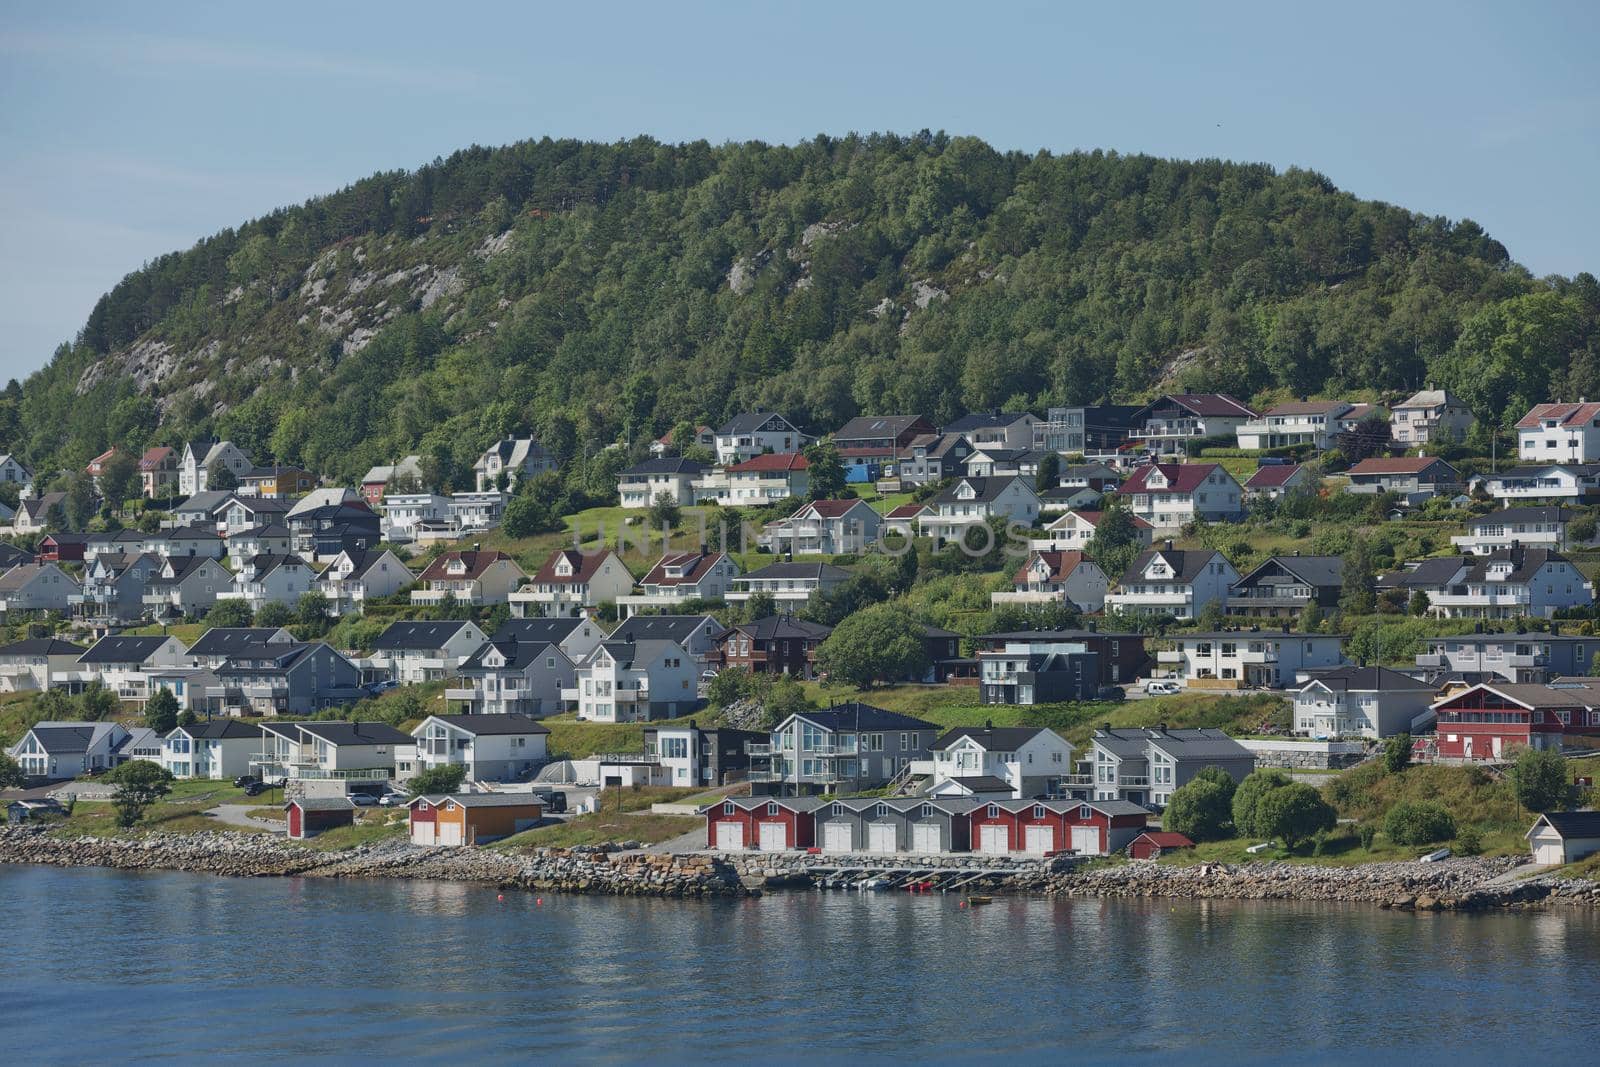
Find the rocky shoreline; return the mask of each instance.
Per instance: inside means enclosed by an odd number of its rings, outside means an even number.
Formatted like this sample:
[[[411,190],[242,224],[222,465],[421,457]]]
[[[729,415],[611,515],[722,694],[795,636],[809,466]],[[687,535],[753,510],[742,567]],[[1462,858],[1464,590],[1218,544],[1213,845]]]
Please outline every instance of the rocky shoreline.
[[[60,837],[39,826],[0,827],[0,863],[185,871],[239,877],[399,878],[469,882],[530,891],[685,898],[738,897],[813,884],[813,867],[838,866],[841,858],[791,854],[669,854],[591,847],[510,853],[480,848],[423,848],[399,840],[325,852],[277,838],[215,831],[189,834],[157,832],[128,838]],[[1415,911],[1469,911],[1550,906],[1600,907],[1600,882],[1538,877],[1486,884],[1519,866],[1520,860],[1457,858],[1439,864],[1377,863],[1354,867],[1319,867],[1272,862],[1244,865],[1203,864],[1172,866],[1143,863],[1081,868],[1071,862],[962,858],[964,866],[988,868],[968,890],[1070,897],[1307,901],[1355,903]]]

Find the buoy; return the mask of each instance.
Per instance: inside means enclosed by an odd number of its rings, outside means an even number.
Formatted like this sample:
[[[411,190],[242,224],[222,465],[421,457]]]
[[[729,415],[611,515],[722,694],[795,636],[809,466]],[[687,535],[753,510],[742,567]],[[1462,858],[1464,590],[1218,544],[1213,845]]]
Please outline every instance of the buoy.
[[[505,898],[503,894],[497,894],[497,901],[503,902]]]
[[[536,898],[536,906],[542,906],[542,898]]]

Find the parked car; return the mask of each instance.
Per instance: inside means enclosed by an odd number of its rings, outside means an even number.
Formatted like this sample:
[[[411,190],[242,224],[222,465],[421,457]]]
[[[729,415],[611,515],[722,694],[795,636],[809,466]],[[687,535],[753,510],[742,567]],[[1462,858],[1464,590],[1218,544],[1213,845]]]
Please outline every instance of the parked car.
[[[568,802],[566,793],[562,791],[553,791],[549,796],[545,805],[547,811],[554,814],[562,814],[568,811]]]
[[[409,794],[396,791],[392,791],[385,794],[378,799],[378,805],[386,807],[399,807],[407,805],[412,798]]]
[[[348,796],[350,800],[355,806],[362,807],[377,806],[379,802],[377,798],[368,793],[352,793]]]
[[[237,788],[245,789],[254,784],[258,784],[262,781],[258,776],[250,774],[245,774],[234,778],[233,785]]]
[[[253,797],[257,796],[267,791],[270,787],[265,783],[259,780],[255,780],[248,783],[242,787],[246,796]]]
[[[1167,695],[1178,694],[1181,690],[1181,686],[1176,681],[1164,680],[1152,680],[1146,683],[1145,690],[1148,695]]]
[[[368,684],[365,688],[371,695],[378,695],[398,687],[399,683],[393,679],[386,679]]]

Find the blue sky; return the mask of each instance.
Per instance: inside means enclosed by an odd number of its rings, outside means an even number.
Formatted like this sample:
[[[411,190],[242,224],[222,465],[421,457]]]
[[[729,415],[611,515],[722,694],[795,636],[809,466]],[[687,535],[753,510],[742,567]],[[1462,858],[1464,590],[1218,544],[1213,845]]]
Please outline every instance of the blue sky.
[[[144,261],[276,207],[329,191],[376,170],[413,166],[471,143],[496,144],[545,135],[612,140],[644,133],[661,138],[789,142],[823,132],[932,129],[981,136],[1001,148],[1066,150],[1098,147],[1176,157],[1217,157],[1316,168],[1344,189],[1423,212],[1476,219],[1536,274],[1600,269],[1600,4],[1459,3],[1219,4],[914,3],[570,4],[323,3],[10,6],[0,20],[0,336],[0,378],[28,373],[77,332],[97,297]]]

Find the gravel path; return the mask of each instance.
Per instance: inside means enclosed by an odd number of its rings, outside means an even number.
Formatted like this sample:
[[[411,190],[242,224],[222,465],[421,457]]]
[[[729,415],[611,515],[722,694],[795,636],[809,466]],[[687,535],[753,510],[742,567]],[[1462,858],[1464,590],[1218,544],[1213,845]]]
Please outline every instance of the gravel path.
[[[247,814],[253,809],[265,805],[255,804],[250,805],[240,804],[223,804],[206,810],[204,814],[215,818],[219,821],[233,825],[255,828],[263,827],[282,830],[285,826],[284,820],[270,820],[258,818]]]

